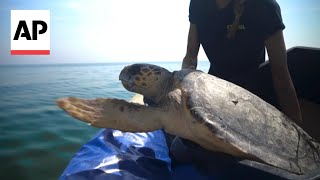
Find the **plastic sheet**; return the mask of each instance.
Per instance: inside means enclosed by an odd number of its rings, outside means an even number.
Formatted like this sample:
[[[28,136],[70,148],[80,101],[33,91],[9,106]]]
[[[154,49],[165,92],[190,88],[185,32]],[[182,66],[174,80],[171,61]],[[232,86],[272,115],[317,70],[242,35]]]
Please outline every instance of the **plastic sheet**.
[[[82,147],[74,156],[59,179],[130,179],[168,179],[170,175],[170,167],[171,161],[168,155],[168,149],[165,140],[165,138],[161,130],[148,133],[125,133],[117,130],[106,129],[99,131],[96,136]]]

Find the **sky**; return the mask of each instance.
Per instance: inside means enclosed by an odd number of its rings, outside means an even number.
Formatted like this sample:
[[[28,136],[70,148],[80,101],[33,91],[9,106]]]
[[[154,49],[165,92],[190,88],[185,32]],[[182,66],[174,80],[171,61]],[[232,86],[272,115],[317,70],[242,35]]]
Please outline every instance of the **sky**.
[[[49,64],[72,63],[97,63],[120,62],[142,62],[165,61],[182,61],[186,52],[187,38],[189,26],[188,13],[190,0],[0,0],[0,65],[13,64]],[[10,56],[10,10],[38,10],[50,10],[51,52],[51,56]],[[303,46],[320,47],[320,0],[277,0],[281,8],[283,20],[286,26],[284,33],[287,48],[295,46]],[[208,60],[201,48],[199,56],[199,60]]]

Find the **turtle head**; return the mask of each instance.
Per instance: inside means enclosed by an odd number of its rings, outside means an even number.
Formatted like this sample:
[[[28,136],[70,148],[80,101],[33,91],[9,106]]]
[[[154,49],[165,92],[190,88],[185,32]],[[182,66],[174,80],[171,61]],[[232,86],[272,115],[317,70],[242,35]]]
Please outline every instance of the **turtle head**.
[[[166,69],[155,65],[147,64],[134,64],[125,67],[121,72],[119,78],[122,82],[123,86],[129,91],[138,93],[152,99],[156,102],[167,92],[171,82],[172,77],[172,73]]]

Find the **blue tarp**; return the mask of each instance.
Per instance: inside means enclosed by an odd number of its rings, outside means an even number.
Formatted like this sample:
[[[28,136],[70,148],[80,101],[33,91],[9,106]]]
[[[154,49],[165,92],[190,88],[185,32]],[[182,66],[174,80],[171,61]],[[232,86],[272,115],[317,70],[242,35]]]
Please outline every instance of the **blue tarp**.
[[[166,146],[165,138],[161,131],[157,131],[150,133],[125,133],[117,130],[105,129],[97,133],[97,135],[93,139],[83,146],[70,162],[61,177],[61,179],[75,179],[92,177],[113,177],[117,180],[117,176],[123,176],[133,178],[135,177],[140,178],[165,177],[169,175],[170,169],[170,159],[168,156],[168,149]]]
[[[164,134],[161,130],[147,133],[127,133],[116,130],[104,129],[97,133],[97,135],[80,149],[71,160],[59,179],[74,179],[78,180],[85,179],[187,179],[191,178],[196,179],[205,179],[189,164],[181,165],[173,172],[171,169],[171,160],[169,156],[169,150],[167,146]]]

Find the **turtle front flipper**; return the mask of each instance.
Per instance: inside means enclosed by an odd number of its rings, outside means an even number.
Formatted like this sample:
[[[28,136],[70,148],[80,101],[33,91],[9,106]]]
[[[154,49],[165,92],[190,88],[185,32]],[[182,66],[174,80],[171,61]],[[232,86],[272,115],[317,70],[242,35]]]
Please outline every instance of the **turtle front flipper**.
[[[111,128],[129,132],[145,132],[157,130],[163,128],[162,122],[165,117],[163,117],[166,113],[162,112],[161,108],[154,107],[150,107],[117,99],[105,98],[99,98],[91,100],[82,99],[78,98],[71,97],[69,98],[62,98],[57,100],[57,104],[70,115],[75,118],[87,123],[95,127],[104,128]]]

